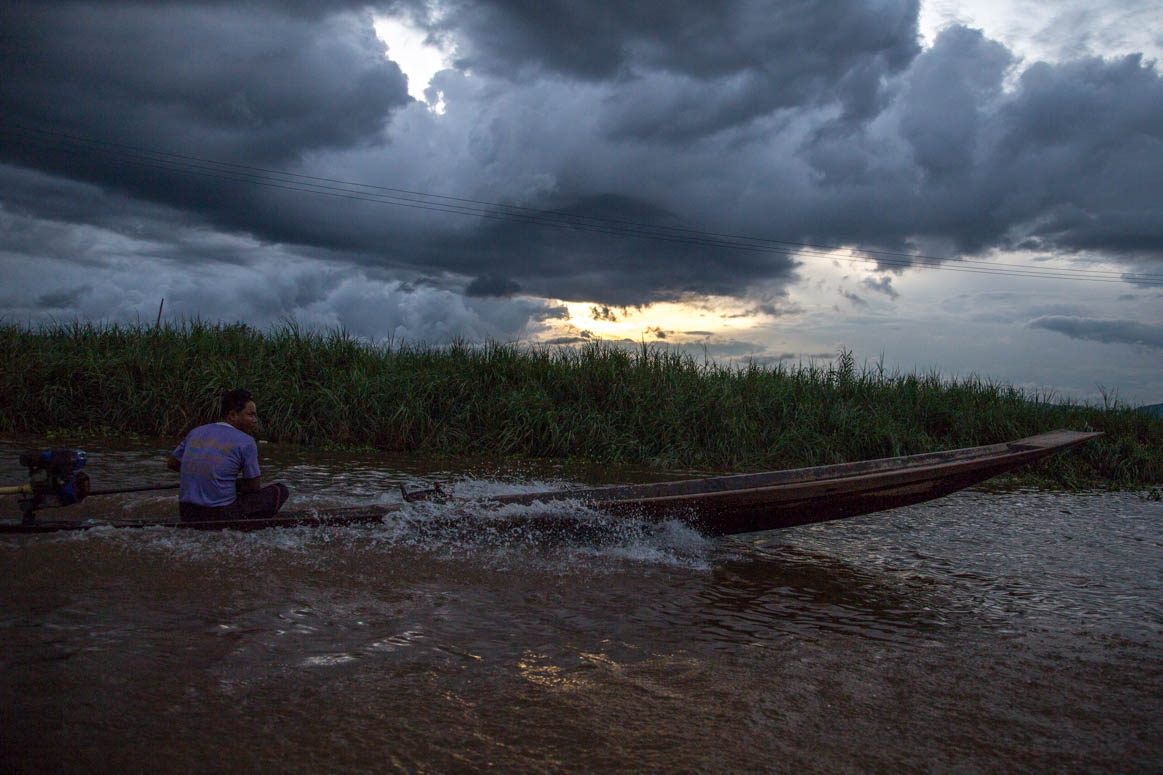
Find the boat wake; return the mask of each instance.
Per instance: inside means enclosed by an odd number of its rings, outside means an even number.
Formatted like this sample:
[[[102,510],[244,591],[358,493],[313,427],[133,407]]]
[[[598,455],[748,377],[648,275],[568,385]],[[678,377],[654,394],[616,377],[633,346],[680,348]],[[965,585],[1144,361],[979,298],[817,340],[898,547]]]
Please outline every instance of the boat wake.
[[[489,502],[495,496],[562,488],[541,481],[521,484],[475,479],[456,482],[448,487],[454,502],[427,501],[404,503],[397,497],[343,499],[332,496],[296,498],[295,507],[324,513],[331,509],[382,507],[385,513],[380,523],[353,525],[298,526],[252,531],[193,531],[169,527],[119,528],[102,526],[78,532],[41,535],[19,543],[58,541],[107,545],[120,551],[162,554],[174,562],[222,561],[229,558],[258,564],[278,558],[317,565],[336,552],[391,554],[405,552],[442,560],[465,560],[494,569],[531,568],[566,571],[584,566],[589,571],[615,572],[633,566],[666,566],[702,570],[712,568],[716,542],[677,520],[659,522],[600,513],[578,502],[567,500],[521,504]]]

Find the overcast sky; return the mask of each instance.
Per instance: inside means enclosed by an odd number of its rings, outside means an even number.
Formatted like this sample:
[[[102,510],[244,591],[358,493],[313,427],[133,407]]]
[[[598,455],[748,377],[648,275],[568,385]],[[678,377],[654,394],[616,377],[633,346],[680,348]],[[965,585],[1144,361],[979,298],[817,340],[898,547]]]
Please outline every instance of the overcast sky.
[[[792,362],[827,359],[843,347],[893,368],[979,376],[1069,398],[1095,401],[1104,390],[1132,404],[1163,402],[1163,81],[1157,61],[1163,45],[1159,2],[834,0],[828,2],[699,0],[382,2],[9,2],[0,18],[0,318],[8,322],[153,320],[164,297],[166,319],[241,320],[263,328],[289,320],[375,339],[440,343],[453,339],[572,343],[596,339],[658,342],[726,361]]]

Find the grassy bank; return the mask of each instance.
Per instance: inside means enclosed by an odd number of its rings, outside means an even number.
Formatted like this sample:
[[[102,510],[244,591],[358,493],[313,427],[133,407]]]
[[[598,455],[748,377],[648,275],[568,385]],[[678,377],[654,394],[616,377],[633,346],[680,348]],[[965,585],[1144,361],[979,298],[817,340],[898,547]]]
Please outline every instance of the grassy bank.
[[[155,328],[75,324],[39,329],[0,324],[0,430],[39,433],[57,430],[178,437],[192,427],[215,418],[221,392],[241,385],[256,393],[266,439],[304,444],[365,445],[379,449],[458,454],[575,458],[714,470],[761,470],[831,463],[999,442],[1057,428],[1103,431],[1108,435],[1040,465],[1030,476],[1058,486],[1145,486],[1163,482],[1163,420],[1142,412],[1058,404],[1005,385],[975,379],[947,380],[936,374],[889,374],[877,368],[858,368],[847,354],[834,365],[736,369],[704,364],[671,351],[646,348],[633,352],[599,344],[578,350],[494,344],[440,348],[404,345],[374,347],[340,334],[320,335],[288,327],[265,333],[241,325],[218,326],[197,323]]]

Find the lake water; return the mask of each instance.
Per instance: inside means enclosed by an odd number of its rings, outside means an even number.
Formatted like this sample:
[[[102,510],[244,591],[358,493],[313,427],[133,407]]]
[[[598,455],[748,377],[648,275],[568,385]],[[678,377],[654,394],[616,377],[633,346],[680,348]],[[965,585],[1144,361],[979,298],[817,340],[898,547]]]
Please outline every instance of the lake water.
[[[655,531],[633,523],[598,544],[489,530],[487,514],[458,529],[424,530],[422,512],[378,526],[197,534],[163,528],[0,538],[0,772],[643,772],[1163,772],[1163,504],[1137,495],[970,490],[929,504],[784,531],[712,540],[673,523]],[[371,455],[327,455],[263,446],[264,479],[288,481],[301,505],[396,503],[395,483],[441,479],[459,496],[665,476],[630,470],[433,463]],[[167,451],[148,444],[87,446],[96,488],[173,481],[160,467]],[[89,516],[133,517],[173,508],[173,493],[93,498],[81,506]],[[22,481],[16,455],[44,440],[0,441],[0,484]]]

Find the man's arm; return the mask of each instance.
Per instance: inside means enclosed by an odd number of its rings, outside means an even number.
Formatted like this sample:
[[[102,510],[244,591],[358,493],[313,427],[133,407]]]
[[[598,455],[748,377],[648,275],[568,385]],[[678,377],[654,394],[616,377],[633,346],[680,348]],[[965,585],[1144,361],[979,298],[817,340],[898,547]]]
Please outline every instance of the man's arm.
[[[173,471],[180,473],[181,468],[181,464],[179,460],[172,455],[166,463],[166,468]]]
[[[237,492],[241,494],[255,492],[261,489],[260,479],[261,478],[257,452],[257,444],[248,436],[249,441],[242,449],[242,459],[239,473],[242,475],[237,481]]]

